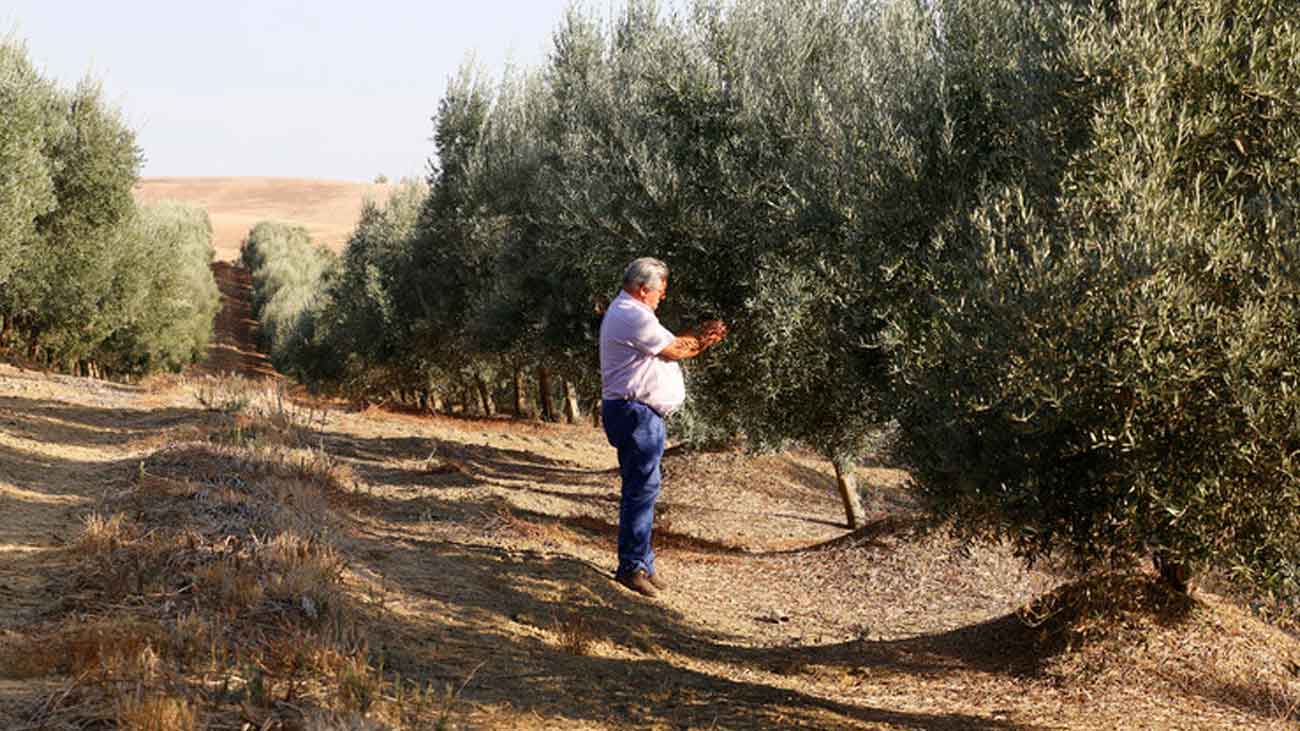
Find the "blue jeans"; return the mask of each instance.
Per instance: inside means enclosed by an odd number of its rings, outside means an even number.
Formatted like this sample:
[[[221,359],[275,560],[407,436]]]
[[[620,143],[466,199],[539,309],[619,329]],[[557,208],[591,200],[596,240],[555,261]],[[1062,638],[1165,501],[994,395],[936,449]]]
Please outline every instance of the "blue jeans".
[[[605,399],[602,404],[602,419],[609,443],[617,449],[622,483],[619,515],[617,576],[623,576],[643,568],[649,575],[654,573],[654,554],[651,544],[655,502],[660,492],[661,480],[660,461],[664,452],[666,432],[663,420],[655,411],[641,402]]]

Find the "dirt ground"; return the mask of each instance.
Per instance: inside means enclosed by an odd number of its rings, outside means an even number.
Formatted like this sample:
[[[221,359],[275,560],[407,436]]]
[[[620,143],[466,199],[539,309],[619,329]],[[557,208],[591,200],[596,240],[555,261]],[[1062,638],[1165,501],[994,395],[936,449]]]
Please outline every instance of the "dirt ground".
[[[446,686],[455,694],[455,727],[479,729],[876,729],[1026,731],[1045,729],[1191,729],[1290,728],[1285,705],[1300,697],[1295,685],[1272,688],[1270,699],[1216,667],[1215,643],[1256,643],[1261,668],[1288,662],[1296,642],[1208,595],[1191,617],[1136,654],[1130,666],[1073,678],[1075,666],[1042,654],[1016,610],[1061,583],[1061,577],[1028,569],[1002,549],[958,546],[942,536],[913,536],[905,530],[910,503],[905,474],[889,469],[862,469],[876,523],[858,534],[847,531],[829,467],[809,455],[679,454],[668,458],[656,536],[660,572],[672,585],[657,601],[634,595],[612,581],[618,486],[614,454],[594,428],[503,419],[475,420],[334,409],[317,422],[313,441],[349,468],[361,499],[338,539],[348,556],[349,582],[372,616],[372,646],[387,672]],[[147,454],[209,417],[198,397],[208,376],[226,369],[276,382],[251,343],[236,272],[219,267],[227,307],[210,361],[188,378],[142,386],[115,385],[0,366],[0,637],[57,610],[59,598],[51,588],[82,519]],[[0,728],[21,728],[22,712],[57,682],[0,680]]]
[[[256,344],[257,323],[251,304],[252,280],[247,270],[231,262],[215,261],[212,268],[220,292],[221,306],[214,324],[214,336],[210,345],[207,359],[191,370],[192,374],[217,377],[226,374],[237,374],[244,377],[277,379],[281,377],[274,369],[266,355],[259,351]]]

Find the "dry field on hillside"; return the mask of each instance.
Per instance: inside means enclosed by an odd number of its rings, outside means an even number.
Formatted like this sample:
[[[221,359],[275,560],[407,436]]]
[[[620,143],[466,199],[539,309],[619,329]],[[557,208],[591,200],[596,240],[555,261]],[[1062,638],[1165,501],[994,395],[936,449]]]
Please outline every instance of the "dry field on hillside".
[[[237,260],[240,243],[253,225],[264,220],[276,220],[305,226],[311,233],[314,243],[339,252],[357,222],[364,198],[369,197],[381,202],[386,199],[390,186],[383,184],[307,179],[255,177],[178,177],[174,178],[143,178],[135,189],[136,199],[143,204],[171,199],[186,202],[208,210],[214,229],[214,244],[217,261]]]
[[[600,432],[588,426],[426,417],[294,400],[248,342],[239,277],[223,268],[226,312],[211,361],[188,376],[126,386],[0,367],[0,729],[298,729],[320,731],[399,729],[857,729],[1015,731],[1131,729],[1285,729],[1300,720],[1300,642],[1208,591],[1186,598],[1164,594],[1143,574],[1085,581],[1024,567],[1002,548],[959,546],[940,534],[914,534],[907,476],[889,468],[862,469],[874,520],[864,531],[847,532],[829,467],[805,454],[678,453],[667,458],[656,545],[669,589],[656,601],[636,596],[611,581],[618,483],[614,456]]]

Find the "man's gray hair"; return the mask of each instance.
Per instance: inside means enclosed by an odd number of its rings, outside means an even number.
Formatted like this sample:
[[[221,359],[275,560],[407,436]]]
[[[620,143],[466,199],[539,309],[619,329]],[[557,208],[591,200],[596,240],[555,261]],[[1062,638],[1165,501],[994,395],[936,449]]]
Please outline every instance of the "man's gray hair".
[[[645,286],[654,287],[660,284],[668,278],[669,271],[667,265],[661,260],[650,257],[644,257],[633,260],[627,267],[623,276],[623,287],[634,287]]]

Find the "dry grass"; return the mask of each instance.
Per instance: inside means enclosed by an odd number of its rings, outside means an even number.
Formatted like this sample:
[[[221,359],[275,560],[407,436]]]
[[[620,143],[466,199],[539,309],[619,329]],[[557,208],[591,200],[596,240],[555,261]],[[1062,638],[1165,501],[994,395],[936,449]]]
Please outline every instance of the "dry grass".
[[[118,727],[126,731],[196,731],[202,727],[198,713],[190,700],[178,697],[156,695],[137,698],[131,697],[122,701],[117,714]]]
[[[500,539],[516,539],[550,547],[592,542],[590,538],[584,536],[557,522],[532,520],[516,515],[509,505],[503,502],[498,502],[489,509],[484,511],[478,521],[478,526],[482,533]]]
[[[226,441],[240,443],[261,438],[281,446],[302,447],[312,445],[330,422],[330,409],[313,401],[291,397],[288,384],[280,380],[254,380],[236,376],[221,377],[203,376],[188,380],[188,385],[196,401],[207,411],[234,416]]]
[[[556,618],[553,629],[560,647],[564,652],[576,656],[586,656],[591,654],[594,645],[598,638],[590,623],[579,613],[570,611],[566,613],[561,617]]]
[[[1173,591],[1144,574],[1101,574],[1067,584],[1036,600],[1021,610],[1020,615],[1025,624],[1039,631],[1040,651],[1046,654],[1077,651],[1098,645],[1127,643],[1142,635],[1153,625],[1168,626],[1186,620],[1196,606],[1191,596]]]
[[[882,516],[861,532],[845,533],[827,466],[802,456],[677,455],[668,460],[665,501],[655,530],[670,588],[654,604],[629,595],[606,578],[614,538],[617,477],[600,472],[612,458],[598,433],[524,423],[427,420],[381,414],[318,416],[319,407],[267,382],[214,382],[202,411],[192,378],[141,398],[180,405],[155,430],[143,413],[131,415],[131,456],[82,446],[77,461],[99,452],[117,466],[53,465],[67,477],[105,485],[111,495],[48,550],[55,583],[39,593],[50,601],[14,618],[0,637],[0,676],[42,695],[10,720],[0,706],[2,728],[280,729],[370,731],[452,727],[452,716],[482,728],[930,728],[935,729],[1282,728],[1298,719],[1300,644],[1236,604],[1205,592],[1189,599],[1164,592],[1145,575],[1090,577],[1062,585],[1062,576],[1028,571],[1004,547],[959,545],[941,532],[917,533],[903,481],[873,477],[873,506]],[[107,425],[116,413],[58,407],[64,421]]]
[[[238,377],[216,378],[209,377],[196,379],[192,389],[195,398],[204,409],[221,413],[239,413],[245,410],[251,402],[257,386],[249,379]]]
[[[1103,695],[1120,690],[1141,692],[1153,697],[1190,696],[1278,721],[1300,721],[1300,666],[1293,654],[1295,643],[1286,633],[1259,622],[1246,611],[1212,595],[1188,595],[1173,591],[1148,574],[1098,575],[1068,584],[1027,606],[1020,615],[1034,631],[1034,652],[1041,658],[1044,675],[1056,685]]]
[[[243,413],[226,415],[202,440],[166,445],[133,468],[129,488],[107,499],[100,510],[89,515],[67,551],[76,568],[64,581],[64,603],[56,617],[9,637],[0,649],[0,674],[11,678],[66,677],[68,687],[35,708],[26,720],[35,727],[59,729],[115,722],[117,728],[168,731],[210,727],[293,728],[340,728],[426,728],[441,716],[439,697],[431,688],[414,689],[375,666],[355,602],[345,587],[346,562],[336,545],[338,518],[333,506],[346,505],[355,487],[355,477],[325,452],[300,445],[316,418],[272,393],[255,395]],[[244,434],[232,439],[230,427]]]
[[[84,527],[74,547],[75,550],[87,555],[110,553],[118,547],[134,539],[134,531],[128,529],[125,514],[119,513],[107,518],[98,513],[92,513],[83,520]]]
[[[4,657],[2,666],[6,677],[29,678],[63,675],[84,679],[105,680],[147,677],[155,673],[159,652],[169,652],[172,642],[172,636],[156,623],[134,616],[113,618],[102,616],[86,620],[70,620],[64,624],[25,637],[13,643]]]
[[[336,251],[341,250],[359,218],[363,201],[368,197],[381,201],[386,199],[390,185],[309,179],[250,177],[178,177],[174,178],[144,178],[136,185],[135,196],[140,203],[151,203],[163,200],[183,201],[205,209],[213,226],[213,243],[218,261],[237,260],[241,241],[255,224],[264,220],[275,220],[305,226],[311,234],[314,244]]]

